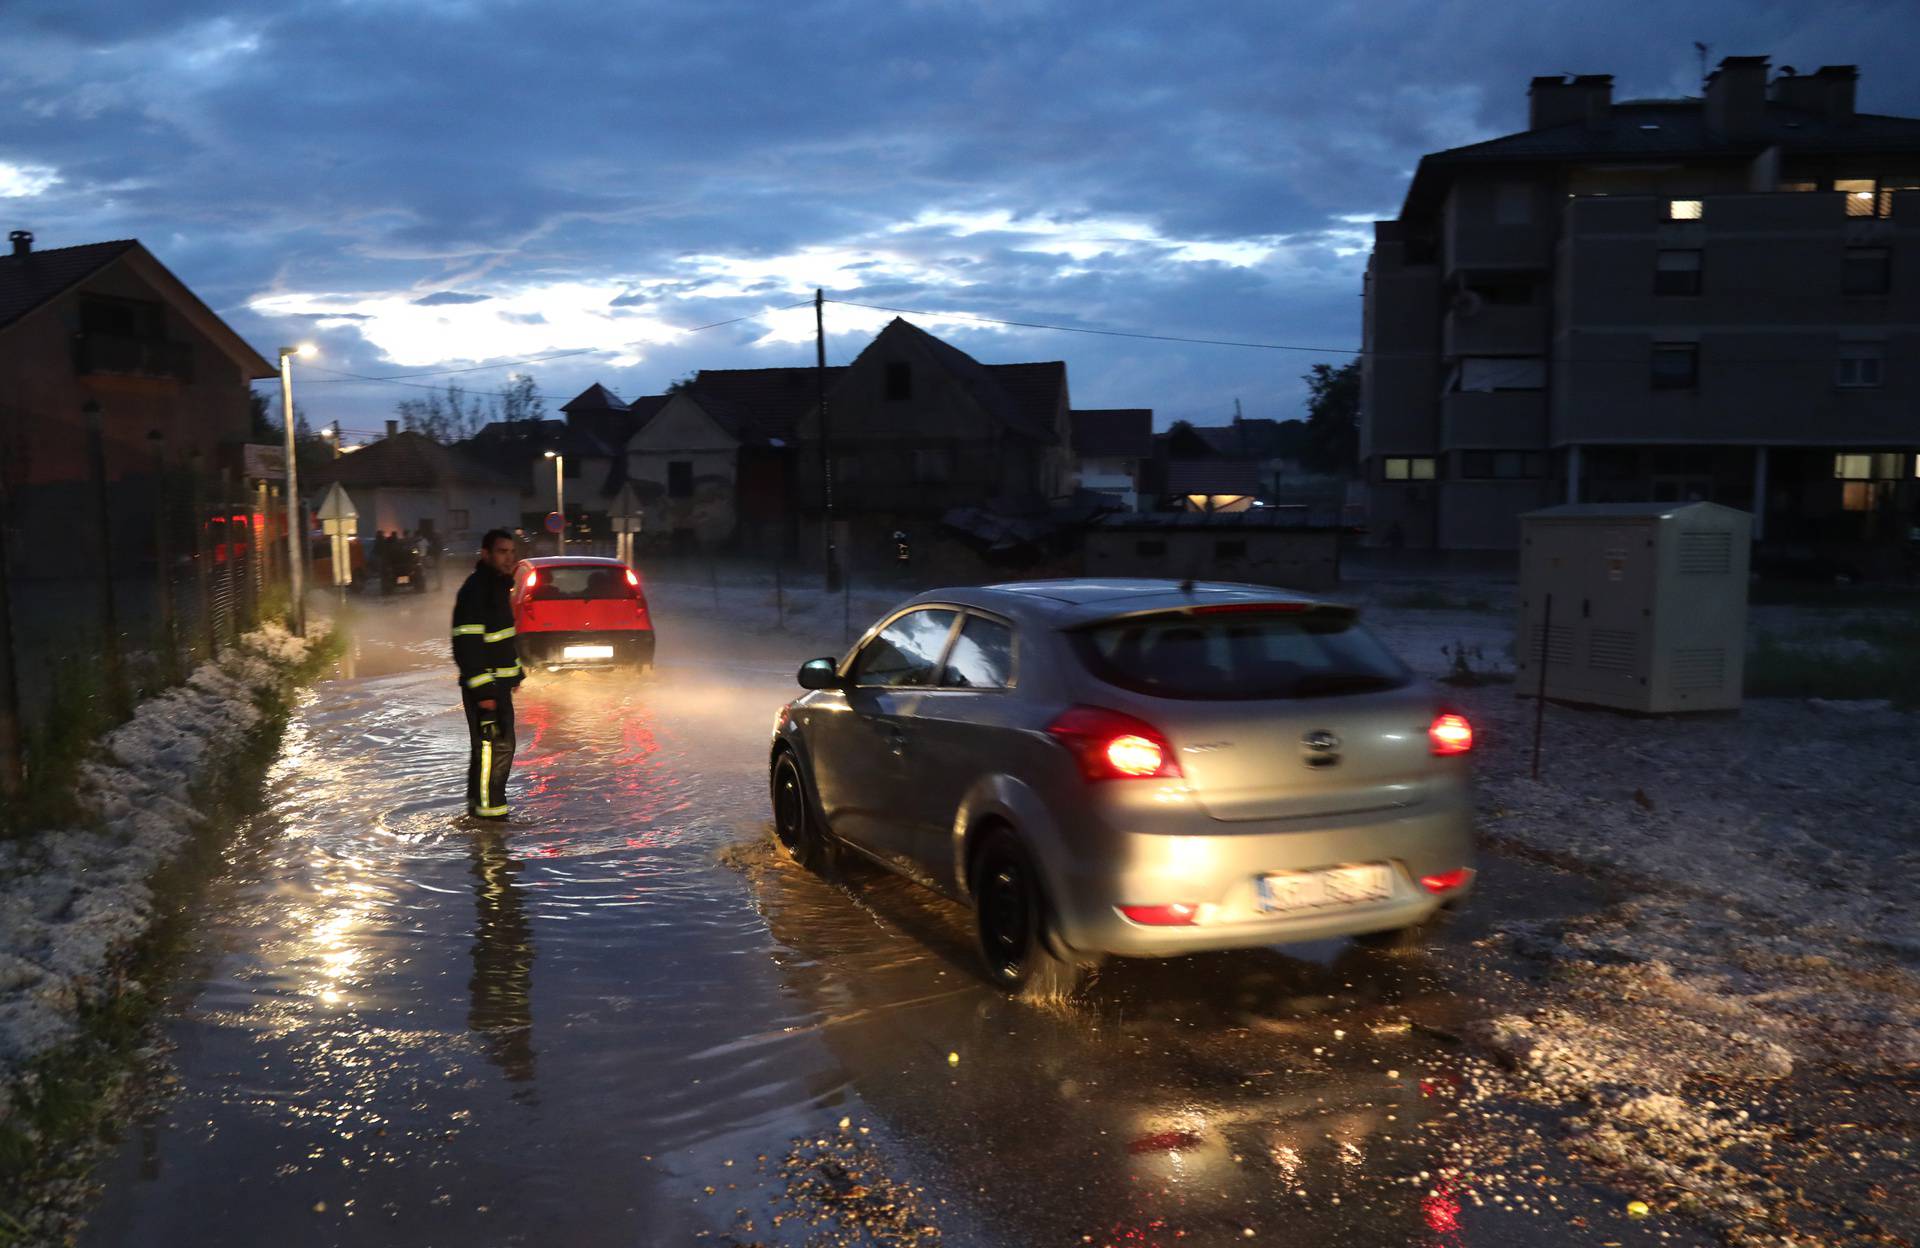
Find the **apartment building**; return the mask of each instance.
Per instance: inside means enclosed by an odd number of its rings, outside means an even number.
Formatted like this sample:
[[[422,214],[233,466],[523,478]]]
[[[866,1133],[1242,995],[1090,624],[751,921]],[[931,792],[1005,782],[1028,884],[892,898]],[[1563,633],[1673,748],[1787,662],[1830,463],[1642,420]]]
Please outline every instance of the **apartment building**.
[[[1397,220],[1379,222],[1365,287],[1361,457],[1368,480],[1370,541],[1407,549],[1500,551],[1517,547],[1520,512],[1555,502],[1708,500],[1754,511],[1761,544],[1843,551],[1869,568],[1891,565],[1914,528],[1920,496],[1920,120],[1857,112],[1854,67],[1771,73],[1767,57],[1731,57],[1706,80],[1703,98],[1613,101],[1610,75],[1534,78],[1527,131],[1423,157]]]

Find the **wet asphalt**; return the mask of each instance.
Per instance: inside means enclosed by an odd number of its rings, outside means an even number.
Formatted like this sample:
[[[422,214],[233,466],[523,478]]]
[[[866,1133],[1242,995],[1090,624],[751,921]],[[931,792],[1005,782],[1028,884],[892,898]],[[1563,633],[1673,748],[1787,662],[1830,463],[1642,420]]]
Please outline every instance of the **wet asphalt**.
[[[976,975],[965,912],[878,870],[822,879],[787,865],[770,852],[764,769],[768,731],[800,661],[833,646],[734,626],[692,592],[655,588],[662,666],[652,680],[587,673],[533,681],[521,691],[512,824],[503,834],[460,826],[465,737],[437,599],[371,603],[353,656],[308,692],[292,721],[257,814],[235,830],[220,873],[197,899],[164,1033],[169,1053],[150,1104],[95,1175],[102,1189],[81,1243],[106,1246],[873,1244],[1038,1245],[1310,1244],[1533,1245],[1695,1243],[1682,1229],[1626,1220],[1620,1198],[1568,1171],[1545,1120],[1473,1094],[1475,1062],[1450,1036],[1491,1008],[1480,940],[1497,920],[1572,913],[1599,903],[1586,885],[1544,867],[1489,857],[1473,906],[1429,934],[1430,947],[1380,952],[1343,941],[1156,962],[1111,962],[1081,999],[1043,1007],[1001,997]]]

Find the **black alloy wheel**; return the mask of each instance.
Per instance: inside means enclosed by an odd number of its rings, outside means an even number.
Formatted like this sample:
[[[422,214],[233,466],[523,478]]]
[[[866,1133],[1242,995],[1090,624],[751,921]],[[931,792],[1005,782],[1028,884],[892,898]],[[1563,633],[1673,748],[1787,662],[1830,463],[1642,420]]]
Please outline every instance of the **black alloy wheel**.
[[[981,851],[972,882],[979,943],[988,978],[1004,990],[1039,999],[1069,995],[1079,983],[1085,969],[1058,956],[1049,943],[1047,908],[1040,875],[1030,855],[1011,830],[1001,828]]]
[[[811,813],[803,778],[796,757],[789,751],[783,750],[775,762],[771,778],[771,791],[774,819],[774,837],[784,854],[795,863],[809,869],[817,869],[822,857],[820,836]]]

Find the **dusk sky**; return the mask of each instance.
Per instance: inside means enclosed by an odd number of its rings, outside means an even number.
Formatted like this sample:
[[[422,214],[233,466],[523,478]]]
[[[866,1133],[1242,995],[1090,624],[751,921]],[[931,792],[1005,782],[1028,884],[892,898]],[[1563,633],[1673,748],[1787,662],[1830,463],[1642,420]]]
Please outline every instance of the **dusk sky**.
[[[553,406],[596,379],[626,397],[655,392],[693,368],[812,364],[813,312],[797,308],[694,334],[687,329],[827,295],[871,304],[1152,333],[1352,349],[1359,344],[1361,279],[1373,219],[1394,216],[1419,154],[1524,128],[1527,78],[1561,71],[1615,74],[1617,99],[1698,93],[1697,39],[1720,55],[1771,54],[1776,65],[1859,64],[1861,111],[1920,115],[1920,5],[1891,3],[1655,3],[1075,4],[1025,0],[786,3],[457,0],[291,0],[268,7],[190,0],[0,0],[0,218],[49,247],[135,236],[263,351],[311,338],[323,355],[301,369],[301,404],[313,421],[372,431],[413,388],[343,381],[334,374],[416,374],[582,350],[592,353],[527,365]],[[1306,367],[1349,357],[1161,343],[995,327],[940,316],[910,318],[986,362],[1065,359],[1075,406],[1152,406],[1159,422],[1228,420],[1238,397],[1249,416],[1300,416]],[[890,314],[829,305],[829,362],[847,362]],[[495,390],[516,370],[504,366],[459,377],[473,391]]]

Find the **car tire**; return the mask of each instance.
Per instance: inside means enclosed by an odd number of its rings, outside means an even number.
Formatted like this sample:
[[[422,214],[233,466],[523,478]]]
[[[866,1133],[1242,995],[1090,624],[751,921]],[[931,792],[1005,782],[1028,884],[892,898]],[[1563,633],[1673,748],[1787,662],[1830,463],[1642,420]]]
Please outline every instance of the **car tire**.
[[[1364,947],[1384,951],[1400,951],[1416,949],[1424,945],[1429,929],[1429,924],[1424,922],[1404,927],[1357,934],[1352,938],[1355,943]]]
[[[776,846],[788,860],[810,871],[822,871],[829,857],[823,832],[814,814],[802,770],[795,755],[789,749],[782,749],[775,760],[769,777],[773,810],[773,837]]]
[[[1032,1000],[1054,1000],[1070,996],[1084,982],[1088,967],[1064,957],[1056,950],[1045,891],[1034,860],[1010,828],[993,830],[976,859],[971,880],[978,943],[988,980],[1004,991]]]

